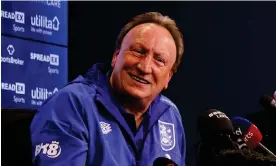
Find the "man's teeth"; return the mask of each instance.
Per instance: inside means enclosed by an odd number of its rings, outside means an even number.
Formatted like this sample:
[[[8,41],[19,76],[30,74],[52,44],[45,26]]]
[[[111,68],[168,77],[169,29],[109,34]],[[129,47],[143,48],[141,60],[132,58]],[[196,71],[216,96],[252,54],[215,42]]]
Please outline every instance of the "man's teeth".
[[[133,79],[139,82],[146,84],[148,84],[148,82],[139,78],[135,76],[131,76]]]

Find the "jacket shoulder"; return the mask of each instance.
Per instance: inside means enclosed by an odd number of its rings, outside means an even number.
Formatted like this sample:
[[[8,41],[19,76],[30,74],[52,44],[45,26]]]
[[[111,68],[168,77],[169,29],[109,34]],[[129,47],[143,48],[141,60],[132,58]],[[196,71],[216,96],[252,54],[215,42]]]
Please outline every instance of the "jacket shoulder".
[[[94,96],[96,92],[96,86],[94,84],[90,85],[85,84],[81,83],[73,83],[65,86],[61,89],[51,96],[50,96],[49,100],[51,100],[51,98],[55,98],[60,96],[61,95],[68,95],[76,97],[76,98],[80,98],[87,97],[87,95],[92,96],[90,95]]]
[[[173,110],[173,111],[177,116],[181,116],[178,108],[174,102],[173,102],[167,97],[163,95],[161,95],[160,100],[162,102],[170,106],[171,110]]]

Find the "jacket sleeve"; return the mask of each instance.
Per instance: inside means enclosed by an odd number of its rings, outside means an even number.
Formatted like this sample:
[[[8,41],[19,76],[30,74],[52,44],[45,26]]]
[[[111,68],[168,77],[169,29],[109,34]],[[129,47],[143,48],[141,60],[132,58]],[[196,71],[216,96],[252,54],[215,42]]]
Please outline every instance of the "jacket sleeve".
[[[180,145],[180,154],[182,159],[181,164],[181,166],[185,166],[187,165],[186,161],[187,163],[186,158],[187,158],[186,154],[187,156],[186,151],[187,147],[186,138],[184,126],[182,120],[181,115],[176,107],[177,111],[178,123],[179,123],[180,129],[179,133],[181,133],[180,142],[179,141]]]
[[[39,109],[37,114],[33,120],[30,128],[31,132],[32,150],[33,163],[38,166],[84,166],[86,162],[87,153],[88,147],[88,131],[85,118],[83,105],[81,99],[75,93],[69,92],[65,90],[61,90],[49,98]]]
[[[182,161],[182,166],[186,166],[186,139],[184,130],[183,128],[182,142],[182,147],[181,156],[183,160]]]

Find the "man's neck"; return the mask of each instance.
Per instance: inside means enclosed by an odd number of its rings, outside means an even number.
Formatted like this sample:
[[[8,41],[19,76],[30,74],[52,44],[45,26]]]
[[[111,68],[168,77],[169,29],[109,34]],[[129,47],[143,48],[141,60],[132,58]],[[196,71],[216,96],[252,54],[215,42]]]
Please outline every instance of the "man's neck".
[[[147,98],[141,99],[134,98],[127,95],[121,94],[117,90],[117,93],[115,92],[116,90],[117,89],[113,87],[117,85],[114,85],[112,82],[112,76],[111,74],[110,80],[111,88],[112,86],[115,93],[112,94],[115,95],[118,101],[122,106],[126,112],[134,115],[136,123],[136,127],[138,127],[142,121],[143,119],[143,115],[148,109],[150,105],[154,99]]]
[[[144,113],[147,111],[152,101],[146,101],[142,99],[140,100],[136,99],[132,99],[128,97],[121,97],[123,96],[119,97],[119,101],[124,109],[127,113],[133,114],[136,122],[137,129],[141,122],[142,122]]]

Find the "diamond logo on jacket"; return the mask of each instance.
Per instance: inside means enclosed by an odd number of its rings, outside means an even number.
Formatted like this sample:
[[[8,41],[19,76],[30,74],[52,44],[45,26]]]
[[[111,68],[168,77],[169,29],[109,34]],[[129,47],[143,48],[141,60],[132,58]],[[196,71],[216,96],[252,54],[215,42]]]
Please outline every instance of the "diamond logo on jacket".
[[[104,122],[100,122],[100,126],[103,133],[103,134],[107,134],[112,131],[110,124]]]
[[[172,150],[175,146],[175,133],[174,124],[166,122],[160,121],[160,120],[158,121],[159,129],[160,139],[161,147],[164,151],[168,151]]]

